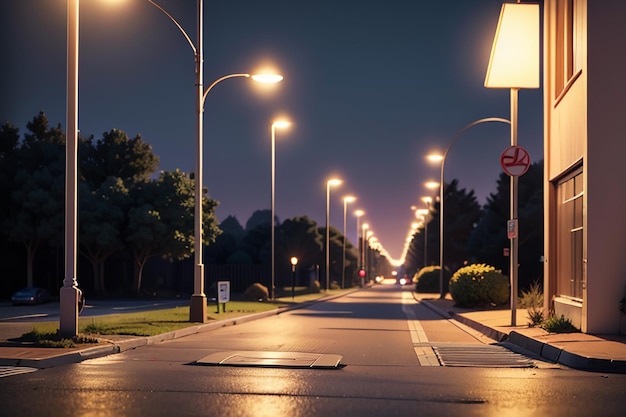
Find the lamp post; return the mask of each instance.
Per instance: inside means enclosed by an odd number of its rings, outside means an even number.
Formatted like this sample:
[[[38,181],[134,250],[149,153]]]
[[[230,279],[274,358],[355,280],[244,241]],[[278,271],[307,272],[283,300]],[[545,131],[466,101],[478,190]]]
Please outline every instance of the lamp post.
[[[427,217],[429,213],[429,209],[417,209],[415,213],[417,218],[419,218],[422,220],[424,227],[424,267],[428,266],[427,265],[427,244],[428,238],[427,240],[428,232],[428,224]]]
[[[517,146],[518,120],[518,93],[521,88],[539,88],[540,32],[540,13],[539,4],[522,3],[518,0],[517,3],[504,3],[502,6],[492,48],[484,84],[485,88],[510,88],[510,112],[511,146]],[[517,229],[510,236],[511,325],[516,326],[518,277],[518,242]],[[518,175],[510,175],[510,222],[516,224],[518,215]]]
[[[470,123],[461,129],[453,138],[442,155],[428,155],[427,158],[432,161],[441,161],[440,167],[439,198],[440,205],[439,208],[439,259],[440,265],[439,279],[440,299],[445,298],[444,279],[444,198],[445,184],[444,180],[445,160],[452,146],[460,137],[468,129],[479,124],[491,122],[511,123],[506,119],[493,117],[491,118],[483,118]]]
[[[343,212],[343,236],[342,259],[342,288],[345,288],[345,271],[346,249],[346,239],[347,229],[346,231],[347,223],[347,205],[352,202],[356,201],[356,197],[350,195],[344,197],[343,200],[344,211]]]
[[[298,262],[298,258],[296,257],[291,257],[290,261],[292,268],[292,302],[294,301],[295,297],[295,274],[296,266]]]
[[[360,219],[365,213],[363,210],[359,209],[354,212],[356,219],[356,235],[358,250],[358,267],[359,271],[358,272],[359,278],[361,278],[361,271],[363,267],[362,252],[362,238],[360,234]],[[363,286],[362,279],[361,280],[361,287]]]
[[[339,179],[334,178],[328,180],[326,184],[326,235],[325,244],[326,248],[325,252],[325,270],[326,274],[325,279],[326,280],[325,287],[327,292],[329,288],[329,277],[330,263],[329,250],[330,252],[329,244],[330,238],[329,227],[330,205],[330,188],[333,186],[338,186],[343,182]]]
[[[275,121],[271,124],[271,300],[275,299],[275,134],[276,128],[287,128],[290,124],[288,121],[281,120]]]
[[[67,0],[67,89],[66,154],[65,211],[65,273],[63,286],[60,290],[59,331],[62,337],[70,338],[78,335],[78,303],[82,294],[78,286],[76,273],[77,235],[77,174],[78,110],[78,72],[79,0]]]
[[[213,87],[222,81],[230,78],[241,77],[250,78],[256,81],[266,83],[274,83],[282,81],[283,76],[275,74],[261,74],[253,75],[245,73],[229,74],[215,80],[208,88],[204,89],[203,64],[203,0],[197,0],[197,38],[195,46],[188,34],[174,17],[161,6],[152,0],[147,0],[166,15],[179,30],[185,38],[193,51],[195,60],[196,110],[196,159],[194,179],[194,197],[195,201],[194,218],[194,292],[191,297],[190,304],[190,321],[203,323],[207,321],[206,314],[206,296],[204,292],[204,273],[202,241],[202,210],[203,145],[203,120],[204,104],[206,97]]]

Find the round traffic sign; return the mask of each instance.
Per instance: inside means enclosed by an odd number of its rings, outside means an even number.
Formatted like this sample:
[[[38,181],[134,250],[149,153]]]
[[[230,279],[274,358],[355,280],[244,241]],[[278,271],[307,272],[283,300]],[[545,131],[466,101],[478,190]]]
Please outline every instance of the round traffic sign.
[[[527,171],[530,166],[531,162],[529,153],[523,148],[519,146],[510,146],[503,151],[500,157],[500,163],[505,173],[510,176],[520,176],[527,172]]]

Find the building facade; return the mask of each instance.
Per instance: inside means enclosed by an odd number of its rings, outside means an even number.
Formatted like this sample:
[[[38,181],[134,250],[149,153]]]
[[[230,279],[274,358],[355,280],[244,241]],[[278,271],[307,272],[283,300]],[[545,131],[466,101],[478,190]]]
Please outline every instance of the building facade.
[[[563,315],[584,332],[599,334],[626,333],[626,315],[620,311],[620,302],[626,294],[626,26],[626,3],[622,0],[544,0],[544,34],[543,47],[545,206],[544,289],[545,305],[558,316]]]

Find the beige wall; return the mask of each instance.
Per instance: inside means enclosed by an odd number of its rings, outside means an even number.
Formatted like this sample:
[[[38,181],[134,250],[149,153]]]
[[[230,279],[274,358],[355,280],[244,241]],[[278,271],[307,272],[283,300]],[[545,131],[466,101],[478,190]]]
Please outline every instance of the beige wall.
[[[556,96],[554,90],[555,0],[546,0],[544,12],[544,147],[546,183],[545,198],[545,249],[546,259],[544,288],[547,302],[551,302],[555,289],[555,262],[554,192],[550,183],[579,161],[583,162],[584,200],[584,236],[583,255],[587,262],[583,295],[581,329],[590,333],[618,333],[622,318],[618,308],[626,283],[626,154],[626,23],[626,3],[622,0],[609,0],[597,1],[577,0],[578,24],[578,39],[575,43],[575,52],[579,70],[561,97]]]
[[[586,311],[587,327],[591,333],[615,333],[619,327],[620,313],[618,309],[619,302],[623,295],[626,282],[626,3],[622,0],[589,1],[587,16],[587,44],[588,125],[587,154],[588,158],[587,195],[588,287],[582,316]]]

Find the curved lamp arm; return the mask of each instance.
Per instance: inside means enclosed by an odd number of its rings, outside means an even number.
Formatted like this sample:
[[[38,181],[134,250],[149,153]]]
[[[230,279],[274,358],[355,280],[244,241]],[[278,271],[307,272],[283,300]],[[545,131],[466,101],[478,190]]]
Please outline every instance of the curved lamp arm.
[[[197,55],[197,49],[190,37],[187,33],[174,17],[166,10],[161,6],[152,0],[146,0],[150,3],[156,7],[169,18],[172,22],[179,30],[185,38],[189,44],[193,51],[194,55]]]
[[[247,78],[251,76],[250,74],[240,73],[242,74],[231,74],[220,77],[207,87],[204,92],[202,98],[202,100],[203,104],[206,98],[206,97],[211,89],[215,86],[222,81],[230,78],[239,77],[245,77]]]

